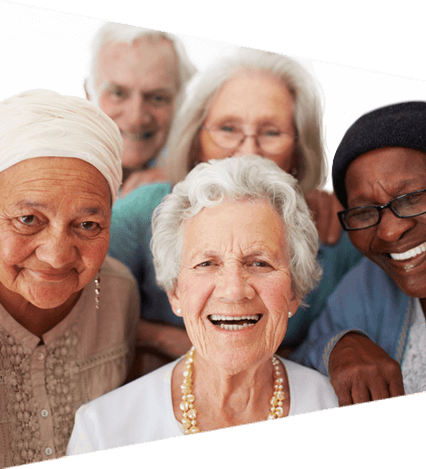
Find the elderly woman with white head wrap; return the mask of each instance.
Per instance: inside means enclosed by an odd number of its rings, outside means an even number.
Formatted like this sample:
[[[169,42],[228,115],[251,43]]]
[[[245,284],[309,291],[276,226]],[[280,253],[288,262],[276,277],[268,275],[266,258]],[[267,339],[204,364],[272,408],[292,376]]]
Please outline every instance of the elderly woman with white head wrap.
[[[116,198],[121,180],[121,139],[117,126],[103,112],[86,100],[64,96],[45,90],[33,90],[10,98],[0,103],[0,410],[0,443],[1,467],[24,464],[64,455],[74,422],[75,411],[80,405],[117,387],[125,381],[139,313],[139,304],[136,284],[128,270],[117,261],[106,257],[109,241],[109,229],[112,205]]]

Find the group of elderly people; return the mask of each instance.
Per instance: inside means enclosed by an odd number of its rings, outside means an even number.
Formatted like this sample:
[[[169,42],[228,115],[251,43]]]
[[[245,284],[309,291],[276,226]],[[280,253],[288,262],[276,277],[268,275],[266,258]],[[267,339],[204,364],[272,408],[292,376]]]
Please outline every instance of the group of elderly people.
[[[146,35],[147,31],[107,24],[98,43],[93,77],[85,84],[91,101],[42,90],[27,91],[0,103],[0,435],[0,468],[58,457],[277,418],[343,405],[426,390],[426,222],[426,102],[396,103],[365,114],[347,131],[333,159],[334,196],[321,191],[326,166],[323,147],[321,105],[313,79],[296,61],[282,55],[245,49],[196,76],[168,131],[185,74],[173,75],[171,69],[181,66],[178,43],[167,34]],[[168,364],[122,385],[141,373],[135,346],[139,342],[165,354]],[[345,231],[335,240],[337,222]],[[161,86],[151,77],[164,74]]]

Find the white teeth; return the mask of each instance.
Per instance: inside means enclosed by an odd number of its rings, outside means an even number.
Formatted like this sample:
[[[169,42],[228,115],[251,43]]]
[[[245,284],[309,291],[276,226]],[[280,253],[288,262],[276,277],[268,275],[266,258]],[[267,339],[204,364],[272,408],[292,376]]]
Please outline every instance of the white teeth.
[[[219,327],[225,330],[240,330],[249,327],[254,326],[254,323],[247,323],[242,325],[230,324],[220,324]]]
[[[226,321],[245,320],[251,320],[258,321],[259,319],[259,315],[243,316],[239,317],[235,317],[218,315],[212,315],[211,314],[210,319],[214,321]]]
[[[403,253],[389,253],[392,259],[397,260],[404,260],[409,259],[418,255],[426,251],[426,242],[410,250]]]

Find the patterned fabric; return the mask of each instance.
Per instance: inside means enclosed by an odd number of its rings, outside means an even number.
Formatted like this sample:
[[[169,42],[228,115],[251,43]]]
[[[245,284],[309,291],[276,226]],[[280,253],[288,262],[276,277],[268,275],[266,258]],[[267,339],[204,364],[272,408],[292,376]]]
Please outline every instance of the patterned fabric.
[[[95,288],[94,281],[89,284],[68,316],[40,339],[32,334],[15,321],[0,304],[0,468],[50,459],[64,455],[73,428],[75,411],[83,404],[123,384],[128,371],[130,354],[135,338],[139,313],[139,305],[136,282],[125,267],[115,260],[107,257],[101,269],[100,310],[95,309]]]

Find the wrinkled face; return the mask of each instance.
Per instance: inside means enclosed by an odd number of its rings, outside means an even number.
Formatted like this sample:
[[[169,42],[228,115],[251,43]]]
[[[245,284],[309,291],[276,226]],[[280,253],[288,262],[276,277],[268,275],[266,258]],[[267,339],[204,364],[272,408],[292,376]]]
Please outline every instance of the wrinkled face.
[[[23,299],[42,309],[57,308],[83,288],[94,278],[107,253],[109,241],[109,229],[111,213],[111,196],[107,181],[95,167],[79,159],[43,157],[27,160],[17,164],[0,173],[0,302],[3,295],[14,298],[21,303]]]
[[[137,169],[142,167],[153,158],[157,156],[159,152],[165,144],[175,109],[175,101],[178,90],[178,61],[172,44],[164,39],[154,42],[150,37],[137,39],[132,45],[125,43],[106,43],[102,48],[99,55],[98,74],[96,81],[96,88],[99,94],[99,105],[106,114],[113,119],[120,129],[123,140],[123,167],[130,169]]]
[[[226,201],[219,206],[204,209],[193,218],[185,222],[181,269],[174,290],[168,292],[173,311],[181,310],[189,336],[197,351],[205,359],[217,365],[237,372],[269,359],[278,348],[286,332],[289,311],[295,312],[299,303],[294,296],[288,263],[284,227],[280,217],[266,201]]]
[[[248,71],[238,74],[225,84],[212,104],[203,126],[229,128],[236,125],[241,126],[247,135],[254,135],[264,131],[277,131],[293,135],[295,131],[293,120],[293,99],[291,94],[285,86],[275,78],[265,73],[252,71]],[[196,162],[225,158],[231,156],[241,156],[245,154],[256,154],[272,160],[284,171],[289,172],[292,166],[292,159],[295,149],[295,143],[294,138],[289,138],[288,143],[281,153],[272,155],[264,152],[253,137],[246,137],[243,143],[233,150],[225,149],[216,144],[205,129],[201,129],[199,136],[200,150]]]
[[[426,215],[403,219],[396,217],[389,209],[385,209],[382,213],[380,224],[363,230],[348,232],[352,243],[366,256],[382,268],[398,285],[409,296],[422,298],[426,297],[426,240]],[[374,150],[359,157],[352,162],[347,171],[345,180],[348,199],[348,209],[364,205],[383,205],[401,195],[426,188],[426,153],[416,150],[398,147],[393,147]],[[404,260],[396,260],[394,254],[407,253]]]

